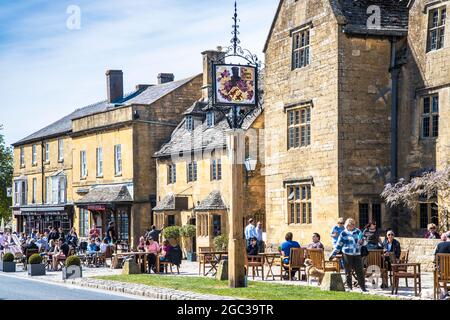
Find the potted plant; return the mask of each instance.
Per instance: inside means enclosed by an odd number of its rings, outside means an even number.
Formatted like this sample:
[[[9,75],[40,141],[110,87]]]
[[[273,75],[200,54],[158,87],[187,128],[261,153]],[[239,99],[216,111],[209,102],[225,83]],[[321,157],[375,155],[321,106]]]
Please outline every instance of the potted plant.
[[[28,261],[28,267],[27,265],[28,275],[33,276],[42,276],[46,275],[46,272],[45,265],[42,263],[43,259],[39,254],[35,254],[31,255]]]
[[[65,266],[62,270],[62,274],[63,280],[66,280],[80,278],[82,277],[82,272],[81,261],[79,257],[75,256],[70,256],[66,259]]]
[[[16,263],[14,260],[15,256],[11,253],[6,253],[3,257],[2,261],[0,261],[0,271],[7,272],[16,272]]]
[[[180,230],[180,236],[182,237],[183,243],[183,250],[188,261],[192,261],[192,262],[196,261],[196,254],[194,251],[192,237],[193,239],[196,235],[196,227],[193,225],[188,224],[183,226]]]
[[[214,237],[214,242],[215,250],[220,251],[227,251],[228,249],[228,240],[229,240],[227,235],[221,235],[215,238]]]
[[[163,237],[168,240],[171,244],[173,246],[177,245],[180,238],[180,231],[181,227],[177,226],[172,226],[163,229]]]

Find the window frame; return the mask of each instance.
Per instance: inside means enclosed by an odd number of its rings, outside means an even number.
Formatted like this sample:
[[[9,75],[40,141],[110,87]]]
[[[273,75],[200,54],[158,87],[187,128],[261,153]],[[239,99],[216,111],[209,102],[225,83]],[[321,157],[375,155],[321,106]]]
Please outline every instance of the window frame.
[[[287,225],[312,225],[313,221],[312,210],[312,183],[301,183],[299,184],[290,184],[286,185],[287,195]]]
[[[194,129],[194,121],[193,116],[189,115],[187,116],[186,117],[186,130],[191,131],[195,130]]]
[[[175,184],[176,182],[176,164],[174,163],[172,163],[167,165],[167,183],[168,185]]]
[[[196,182],[198,177],[197,170],[197,161],[194,161],[186,164],[187,176],[187,181],[188,183],[192,182]]]
[[[311,26],[307,26],[293,32],[291,36],[292,38],[292,43],[291,66],[292,70],[296,70],[305,68],[311,64]],[[304,45],[303,42],[303,37],[305,35]]]
[[[60,163],[64,162],[64,139],[60,138],[62,139],[58,139],[58,162],[60,162]]]
[[[38,203],[37,202],[37,178],[32,178],[32,199],[31,203],[34,204]]]
[[[287,150],[295,150],[308,147],[311,145],[312,137],[311,133],[312,113],[312,105],[300,106],[302,107],[291,108],[287,110]]]
[[[18,180],[14,180],[14,205],[17,206],[21,206],[26,205],[28,204],[28,200],[27,196],[28,192],[28,180],[26,179],[16,179]]]
[[[427,229],[428,224],[433,223],[439,228],[439,207],[435,208],[432,207],[436,205],[436,204],[432,202],[420,202],[418,206],[418,212],[417,216],[418,222],[418,229]],[[424,206],[425,207],[427,216],[426,215],[426,220],[424,219],[422,210]],[[433,217],[433,212],[436,212],[437,220],[433,221],[434,215]]]
[[[47,164],[50,163],[50,144],[49,142],[45,142],[44,147],[44,152],[45,158],[44,162]]]
[[[208,128],[210,128],[214,127],[215,123],[215,115],[213,111],[208,111],[206,115],[206,123]]]
[[[97,149],[96,147],[96,174],[97,178],[103,178],[104,173],[103,172],[103,149],[102,147],[98,147]]]
[[[420,116],[421,122],[420,129],[421,133],[420,134],[421,138],[426,140],[433,139],[437,139],[439,136],[439,123],[440,119],[439,114],[440,103],[439,98],[439,94],[429,94],[431,95],[424,96],[421,100],[421,105]],[[426,118],[428,123],[427,136],[425,134],[425,128]],[[425,110],[426,106],[426,101],[428,101],[429,107],[428,105],[429,110],[426,114]],[[434,102],[436,98],[437,102],[437,111],[435,111],[434,106]],[[435,134],[435,129],[437,130],[437,134]]]
[[[21,168],[25,168],[25,149],[22,145],[22,147],[20,147],[20,166]]]
[[[114,146],[114,154],[115,172],[115,176],[121,176],[123,171],[123,166],[122,168],[123,163],[122,158],[122,145],[120,144]]]
[[[81,179],[86,179],[88,175],[87,160],[87,154],[86,150],[81,150],[80,153],[80,175]]]
[[[37,146],[38,145],[34,144],[32,146],[32,165],[35,166],[37,165]]]
[[[215,158],[210,160],[210,175],[211,181],[221,181],[222,179],[222,165],[221,158]]]
[[[445,47],[445,29],[447,16],[446,11],[446,5],[428,10],[428,14],[427,37],[427,53],[437,51]],[[434,25],[434,15],[437,11],[437,25]],[[435,42],[436,47],[434,47],[434,43],[432,33],[434,32],[436,33],[435,38],[436,44]]]

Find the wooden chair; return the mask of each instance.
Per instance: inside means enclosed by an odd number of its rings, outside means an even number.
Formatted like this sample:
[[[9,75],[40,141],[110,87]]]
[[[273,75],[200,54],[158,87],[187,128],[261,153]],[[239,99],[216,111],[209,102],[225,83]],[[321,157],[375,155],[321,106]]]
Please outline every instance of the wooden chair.
[[[203,266],[203,275],[206,276],[206,265],[211,265],[212,256],[211,258],[211,256],[200,254],[202,253],[206,253],[215,251],[213,247],[199,247],[199,261],[198,259],[199,265],[199,275],[201,275],[201,271]]]
[[[326,261],[325,259],[324,250],[322,249],[307,249],[307,253],[306,254],[307,258],[312,260],[312,265],[318,269],[323,271],[326,272],[335,272],[339,273],[340,271],[340,264],[338,260],[330,261]]]
[[[438,301],[439,297],[441,288],[445,290],[450,289],[450,254],[437,254],[436,257],[436,262],[435,260],[436,265],[434,273],[434,299]]]
[[[281,280],[283,280],[283,272],[285,275],[287,271],[288,273],[289,279],[291,282],[292,278],[292,270],[298,270],[299,274],[299,282],[302,278],[302,270],[306,279],[306,269],[304,264],[305,260],[305,249],[303,248],[291,248],[289,259],[289,263],[288,264],[284,263],[284,259],[288,258],[283,256],[282,255],[280,263],[281,269]]]
[[[402,249],[400,256],[400,257],[397,262],[397,264],[408,264],[409,260],[409,250],[408,250],[403,251]],[[408,267],[406,266],[397,266],[397,271],[401,271],[406,272],[408,271]],[[406,287],[408,287],[408,277],[405,277]],[[392,280],[392,271],[389,276],[391,280],[391,283],[393,283]]]
[[[407,264],[404,263],[400,264],[391,264],[393,277],[391,294],[398,294],[399,282],[400,278],[409,279],[407,278],[413,279],[415,296],[417,296],[421,291],[421,271],[419,263]]]
[[[388,276],[387,269],[385,263],[383,255],[383,250],[369,250],[369,253],[367,257],[367,267],[364,271],[365,277],[368,277],[372,276],[372,272],[368,271],[373,271],[372,267],[374,266],[379,268],[381,277],[382,277],[383,281],[387,286],[388,284]],[[391,279],[391,285],[392,283],[392,277]]]
[[[255,269],[256,271],[257,276],[259,276],[259,268],[261,268],[261,277],[263,281],[264,279],[264,266],[265,262],[264,260],[264,256],[248,256],[246,252],[245,255],[245,264],[246,274],[248,275],[249,270],[251,267],[252,271],[252,277],[254,281],[255,275]]]

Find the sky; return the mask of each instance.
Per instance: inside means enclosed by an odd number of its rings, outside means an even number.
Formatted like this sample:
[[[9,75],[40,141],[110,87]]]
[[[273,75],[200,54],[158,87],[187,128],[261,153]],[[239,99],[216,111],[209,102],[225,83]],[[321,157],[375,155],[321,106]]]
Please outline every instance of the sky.
[[[158,73],[174,73],[176,81],[202,72],[201,51],[230,44],[234,10],[234,0],[71,0],[0,0],[0,123],[7,144],[11,144],[35,132],[79,108],[106,99],[106,82],[105,71],[109,69],[119,69],[124,71],[124,92],[132,92],[137,84],[156,84]],[[262,61],[264,57],[262,51],[278,4],[278,0],[238,0],[241,45],[256,54]]]

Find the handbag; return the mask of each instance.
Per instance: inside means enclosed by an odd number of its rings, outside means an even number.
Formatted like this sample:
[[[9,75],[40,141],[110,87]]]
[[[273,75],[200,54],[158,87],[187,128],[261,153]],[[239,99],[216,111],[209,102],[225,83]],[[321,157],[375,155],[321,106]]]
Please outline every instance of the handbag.
[[[364,257],[368,256],[369,254],[369,252],[367,246],[362,246],[361,249],[361,256]]]

